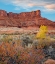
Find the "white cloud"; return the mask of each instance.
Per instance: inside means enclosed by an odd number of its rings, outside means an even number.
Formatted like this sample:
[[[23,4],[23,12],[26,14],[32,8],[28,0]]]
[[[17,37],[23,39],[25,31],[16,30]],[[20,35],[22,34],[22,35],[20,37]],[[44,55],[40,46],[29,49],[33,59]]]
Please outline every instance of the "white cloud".
[[[55,4],[48,4],[50,5],[46,5],[45,8],[49,9],[53,9],[51,10],[55,9]]]
[[[18,6],[19,8],[19,6],[24,9],[28,10],[33,7],[35,7],[33,6],[39,7],[37,6],[42,7],[45,9],[49,11],[51,10],[51,11],[55,10],[55,0],[1,0],[4,2],[9,3],[17,7],[14,9],[19,10]]]

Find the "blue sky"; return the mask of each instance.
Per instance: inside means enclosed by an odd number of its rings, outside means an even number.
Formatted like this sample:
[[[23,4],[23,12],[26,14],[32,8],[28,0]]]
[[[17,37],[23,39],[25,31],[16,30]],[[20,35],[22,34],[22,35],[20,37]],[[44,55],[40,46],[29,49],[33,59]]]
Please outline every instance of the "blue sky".
[[[0,9],[5,10],[8,12],[20,13],[21,12],[26,12],[38,10],[41,10],[41,13],[42,17],[48,18],[50,20],[55,21],[55,0],[0,0]]]

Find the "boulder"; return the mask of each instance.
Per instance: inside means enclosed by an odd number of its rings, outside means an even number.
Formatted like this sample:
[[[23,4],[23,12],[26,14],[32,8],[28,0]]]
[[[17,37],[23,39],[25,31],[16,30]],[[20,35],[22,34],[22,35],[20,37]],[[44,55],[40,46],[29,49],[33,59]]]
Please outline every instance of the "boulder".
[[[43,63],[45,64],[55,64],[55,60],[49,59],[48,60]]]

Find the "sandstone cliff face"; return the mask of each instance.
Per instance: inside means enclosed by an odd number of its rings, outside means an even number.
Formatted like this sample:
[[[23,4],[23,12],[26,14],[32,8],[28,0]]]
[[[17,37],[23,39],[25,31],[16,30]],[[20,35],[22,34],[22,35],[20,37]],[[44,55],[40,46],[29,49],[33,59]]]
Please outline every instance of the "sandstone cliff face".
[[[0,10],[0,16],[5,17],[7,16],[7,12],[3,10]]]
[[[34,27],[32,26],[37,27],[39,27],[41,25],[47,25],[49,27],[55,28],[55,22],[53,22],[45,18],[41,17],[41,11],[40,10],[29,12],[24,12],[17,14],[19,13],[15,13],[11,12],[7,13],[6,11],[2,10],[0,10],[0,26],[14,27],[31,27],[29,26]]]

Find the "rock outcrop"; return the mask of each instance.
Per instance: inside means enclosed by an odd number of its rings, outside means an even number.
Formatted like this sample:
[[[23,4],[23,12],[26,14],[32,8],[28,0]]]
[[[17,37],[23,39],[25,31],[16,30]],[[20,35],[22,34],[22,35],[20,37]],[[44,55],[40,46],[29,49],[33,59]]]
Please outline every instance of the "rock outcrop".
[[[7,16],[7,12],[3,10],[0,10],[0,16],[2,17],[6,17]]]
[[[55,64],[55,60],[49,59],[43,64]]]
[[[18,28],[25,27],[38,27],[39,29],[40,25],[45,25],[52,29],[54,29],[55,27],[55,22],[52,22],[52,21],[45,18],[41,17],[41,11],[40,10],[29,12],[24,12],[17,14],[19,13],[15,13],[11,12],[7,13],[6,11],[2,10],[0,10],[0,26],[13,27],[20,27]]]

